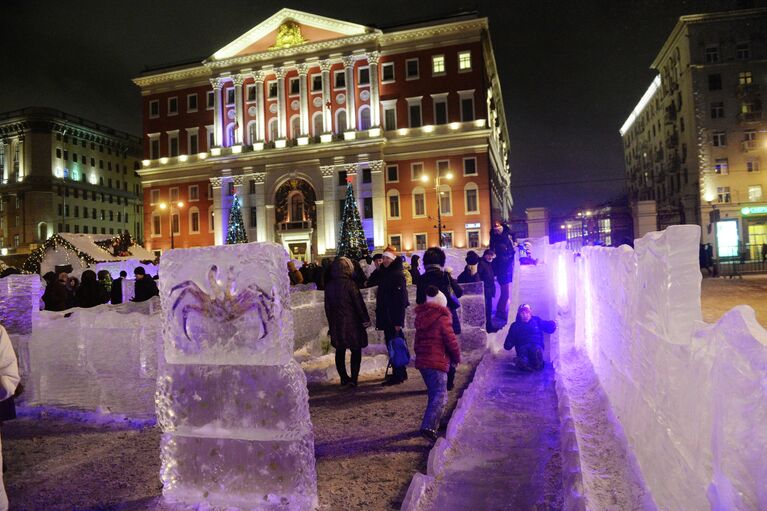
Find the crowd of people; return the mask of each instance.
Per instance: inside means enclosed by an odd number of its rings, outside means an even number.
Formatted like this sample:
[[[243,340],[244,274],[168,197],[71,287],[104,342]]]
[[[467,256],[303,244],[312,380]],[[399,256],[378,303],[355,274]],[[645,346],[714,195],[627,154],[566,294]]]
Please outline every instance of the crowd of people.
[[[49,311],[62,311],[76,307],[85,308],[91,308],[106,303],[119,304],[123,302],[123,280],[127,278],[127,272],[122,271],[117,279],[112,280],[110,273],[106,270],[102,270],[97,273],[92,270],[85,270],[81,275],[80,279],[69,275],[68,268],[60,268],[55,272],[49,272],[42,276],[45,283],[45,290],[42,297],[43,309]],[[143,267],[139,266],[134,269],[135,283],[134,297],[129,301],[140,302],[145,301],[160,294],[155,279],[148,275]]]

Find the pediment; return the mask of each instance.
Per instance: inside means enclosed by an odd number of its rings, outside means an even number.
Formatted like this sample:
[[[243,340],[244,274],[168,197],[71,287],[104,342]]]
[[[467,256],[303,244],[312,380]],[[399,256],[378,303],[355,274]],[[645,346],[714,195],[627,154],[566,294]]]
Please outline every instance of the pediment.
[[[298,45],[342,38],[374,32],[372,28],[343,21],[285,8],[281,10],[216,52],[207,61],[221,60],[275,49],[279,49]]]

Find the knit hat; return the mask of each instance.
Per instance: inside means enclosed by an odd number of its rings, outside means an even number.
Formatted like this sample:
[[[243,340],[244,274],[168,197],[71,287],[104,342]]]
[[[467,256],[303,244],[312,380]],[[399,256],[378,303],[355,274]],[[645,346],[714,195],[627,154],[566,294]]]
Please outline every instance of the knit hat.
[[[472,251],[469,251],[466,256],[465,260],[468,265],[474,265],[478,264],[479,260],[479,256],[476,252]]]
[[[426,291],[426,303],[435,303],[443,307],[447,307],[447,299],[445,295],[435,286],[429,286]]]

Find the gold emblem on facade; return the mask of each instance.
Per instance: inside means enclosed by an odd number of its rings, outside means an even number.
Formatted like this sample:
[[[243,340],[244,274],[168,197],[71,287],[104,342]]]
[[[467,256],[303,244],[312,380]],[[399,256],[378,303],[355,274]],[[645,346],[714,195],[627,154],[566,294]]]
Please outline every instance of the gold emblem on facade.
[[[301,28],[298,22],[287,20],[277,29],[276,44],[269,48],[272,50],[280,49],[302,44],[306,42],[301,33]]]

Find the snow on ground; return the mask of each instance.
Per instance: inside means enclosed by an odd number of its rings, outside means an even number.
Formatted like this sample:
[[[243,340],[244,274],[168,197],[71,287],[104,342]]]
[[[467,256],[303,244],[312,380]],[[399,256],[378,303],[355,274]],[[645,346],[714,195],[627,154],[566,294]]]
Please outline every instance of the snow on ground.
[[[767,328],[767,275],[745,275],[743,279],[716,278],[703,278],[701,295],[703,318],[707,323],[714,323],[726,312],[738,305],[745,304],[751,306],[756,312],[757,319],[762,326]]]

